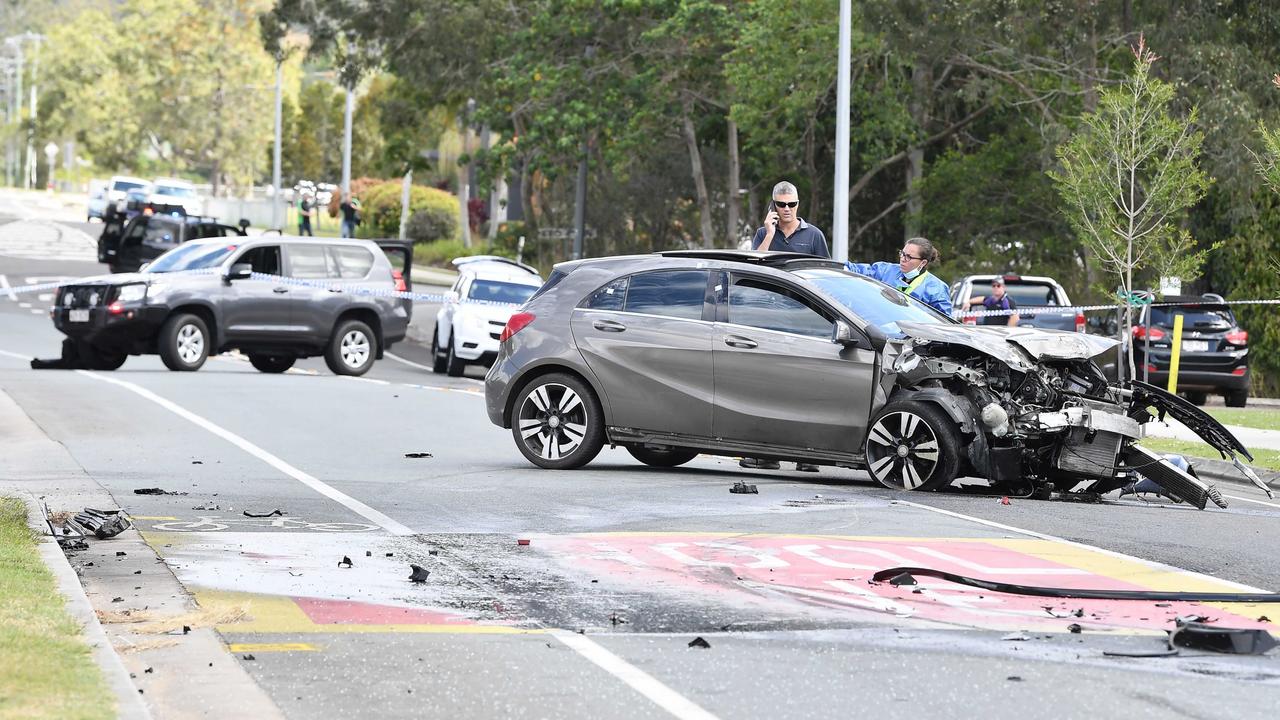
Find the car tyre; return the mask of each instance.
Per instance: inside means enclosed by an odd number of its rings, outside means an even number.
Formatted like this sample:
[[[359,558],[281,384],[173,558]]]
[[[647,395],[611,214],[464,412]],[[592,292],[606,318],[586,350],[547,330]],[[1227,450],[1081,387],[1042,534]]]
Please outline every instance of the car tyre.
[[[692,460],[699,454],[695,451],[676,449],[658,449],[641,446],[627,446],[626,449],[636,460],[653,467],[669,468],[682,465]]]
[[[944,489],[956,478],[961,454],[960,436],[956,424],[933,404],[912,400],[891,401],[872,420],[864,444],[864,451],[869,471],[873,478],[889,489],[931,491]]]
[[[456,356],[453,339],[452,338],[447,349],[445,364],[445,371],[448,376],[453,377],[459,377],[463,375],[468,362]]]
[[[1198,406],[1204,406],[1207,401],[1207,393],[1200,391],[1188,391],[1185,395],[1186,399],[1192,404]]]
[[[534,465],[548,469],[573,469],[585,465],[597,456],[604,444],[604,423],[603,412],[595,392],[586,383],[574,376],[562,373],[551,373],[534,379],[521,389],[515,400],[511,431],[518,449]]]
[[[181,313],[169,317],[162,326],[159,334],[158,345],[159,354],[166,367],[173,371],[198,371],[208,357],[210,347],[209,330],[203,319],[196,315],[187,313]]]
[[[447,359],[446,355],[440,350],[438,334],[439,330],[438,325],[433,332],[431,348],[432,358],[432,371],[437,374],[445,373],[446,369]]]
[[[250,362],[254,368],[264,373],[273,374],[283,373],[292,367],[296,361],[296,357],[283,355],[271,355],[256,353],[251,353],[248,355]]]
[[[1227,407],[1241,408],[1246,407],[1248,395],[1248,390],[1233,390],[1224,395],[1224,402]]]
[[[376,337],[367,324],[358,320],[348,320],[339,324],[332,335],[325,353],[326,364],[335,375],[360,376],[366,373],[372,366],[376,352]]]

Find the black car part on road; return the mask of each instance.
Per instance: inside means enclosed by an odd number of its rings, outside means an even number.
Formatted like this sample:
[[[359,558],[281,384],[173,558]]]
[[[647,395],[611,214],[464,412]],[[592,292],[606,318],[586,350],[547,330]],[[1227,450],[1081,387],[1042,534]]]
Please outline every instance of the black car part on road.
[[[974,578],[931,568],[903,566],[884,569],[876,572],[871,578],[871,582],[887,582],[905,574],[912,577],[930,577],[989,591],[1030,596],[1072,599],[1126,600],[1209,602],[1240,603],[1280,603],[1280,593],[1223,593],[1188,591],[1135,590],[1106,590],[1032,586]]]

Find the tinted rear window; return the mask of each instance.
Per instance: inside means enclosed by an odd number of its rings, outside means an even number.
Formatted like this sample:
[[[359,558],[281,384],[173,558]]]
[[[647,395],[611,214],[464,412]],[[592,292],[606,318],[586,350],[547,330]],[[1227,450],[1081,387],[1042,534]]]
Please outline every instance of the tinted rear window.
[[[1229,309],[1222,307],[1186,306],[1184,307],[1155,307],[1151,309],[1153,323],[1160,326],[1173,327],[1175,317],[1179,315],[1183,316],[1184,327],[1206,330],[1221,329],[1229,329],[1235,326],[1235,320]]]
[[[626,298],[625,311],[689,319],[701,320],[708,276],[706,271],[661,271],[632,276]]]
[[[1006,285],[1006,294],[1011,297],[1018,305],[1024,307],[1047,306],[1057,306],[1061,304],[1056,290],[1053,286],[1035,283],[1015,283],[1011,282]],[[973,294],[990,295],[990,285],[974,284]]]
[[[337,267],[338,277],[345,279],[354,279],[363,278],[368,275],[374,261],[373,255],[365,248],[350,246],[330,246],[329,250]]]
[[[551,289],[561,282],[569,274],[559,270],[553,270],[550,276],[538,290],[531,296],[530,300],[537,298]]]
[[[475,280],[472,284],[468,294],[469,298],[475,300],[516,304],[522,304],[528,300],[538,288],[532,286],[505,282],[485,280]]]

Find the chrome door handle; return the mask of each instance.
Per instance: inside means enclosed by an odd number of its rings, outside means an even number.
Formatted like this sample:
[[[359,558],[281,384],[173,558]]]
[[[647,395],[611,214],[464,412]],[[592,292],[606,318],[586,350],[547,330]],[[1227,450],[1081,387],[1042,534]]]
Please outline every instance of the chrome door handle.
[[[734,348],[752,349],[758,347],[758,343],[748,338],[742,337],[743,336],[730,335],[725,338],[725,344]]]
[[[606,332],[623,332],[627,329],[626,326],[618,322],[610,320],[595,320],[593,323],[593,327],[598,330]]]
[[[327,290],[332,293],[339,293],[344,292],[342,288],[335,287],[331,287]]]
[[[286,287],[277,287],[273,289],[273,293],[281,294],[288,293],[289,289]]]

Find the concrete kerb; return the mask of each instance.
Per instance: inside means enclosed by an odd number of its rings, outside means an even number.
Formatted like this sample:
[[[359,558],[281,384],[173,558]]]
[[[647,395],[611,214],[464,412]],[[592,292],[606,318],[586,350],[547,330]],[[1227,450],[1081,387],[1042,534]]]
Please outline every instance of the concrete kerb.
[[[116,717],[122,720],[150,720],[151,716],[122,661],[106,634],[86,594],[78,576],[58,543],[51,535],[38,499],[28,493],[13,490],[11,486],[0,484],[0,495],[12,495],[23,499],[27,507],[28,524],[39,537],[38,548],[41,558],[55,578],[59,591],[65,599],[67,612],[81,628],[84,640],[92,650],[92,655],[117,703]]]

